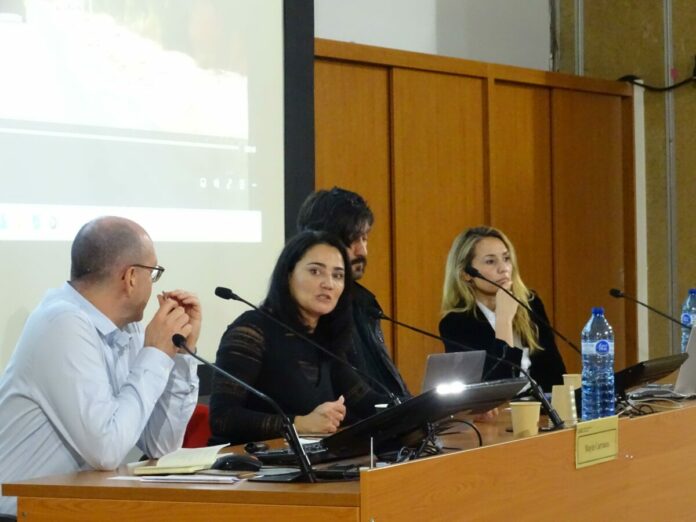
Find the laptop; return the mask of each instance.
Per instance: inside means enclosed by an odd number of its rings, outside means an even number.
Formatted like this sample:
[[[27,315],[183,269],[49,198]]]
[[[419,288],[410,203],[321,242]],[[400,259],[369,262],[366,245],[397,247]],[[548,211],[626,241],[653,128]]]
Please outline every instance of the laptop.
[[[696,337],[695,330],[692,329],[688,340],[686,352],[689,356],[679,369],[678,376],[674,388],[675,393],[688,397],[696,395]]]
[[[670,399],[679,400],[687,398],[692,398],[696,396],[696,336],[693,329],[688,340],[686,352],[665,357],[660,358],[660,360],[675,359],[681,359],[676,381],[675,385],[658,383],[652,384],[649,383],[645,386],[632,391],[629,395],[631,399]],[[664,372],[658,378],[664,377],[668,374]],[[672,373],[673,370],[667,373]]]
[[[421,392],[424,393],[435,388],[440,384],[459,381],[465,384],[472,384],[481,382],[486,354],[485,350],[479,350],[475,351],[469,351],[446,353],[431,354],[427,356],[426,367]]]
[[[482,413],[509,401],[519,393],[529,382],[524,377],[464,385],[461,390],[450,393],[441,393],[434,389],[408,399],[397,405],[392,406],[316,442],[302,445],[311,463],[328,462],[370,454],[371,447],[376,455],[397,451],[404,447],[422,447],[424,441],[430,437],[429,425],[448,418],[455,413]],[[290,448],[262,450],[253,454],[266,465],[292,465],[298,463],[294,453]]]

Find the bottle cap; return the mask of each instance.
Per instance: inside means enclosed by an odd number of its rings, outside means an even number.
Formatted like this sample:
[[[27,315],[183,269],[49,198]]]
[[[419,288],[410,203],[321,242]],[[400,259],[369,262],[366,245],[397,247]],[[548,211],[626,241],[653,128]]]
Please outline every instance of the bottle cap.
[[[696,288],[692,288],[690,289],[689,290],[689,295],[696,295]]]
[[[592,314],[595,315],[604,315],[604,308],[602,307],[593,307],[592,310]]]

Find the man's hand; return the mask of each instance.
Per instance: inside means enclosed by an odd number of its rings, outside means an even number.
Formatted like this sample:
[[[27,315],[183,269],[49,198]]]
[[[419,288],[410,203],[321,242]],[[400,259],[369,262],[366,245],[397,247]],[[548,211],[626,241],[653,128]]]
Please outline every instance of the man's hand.
[[[186,335],[182,332],[176,332],[185,335],[187,346],[195,353],[200,333],[202,320],[202,312],[200,302],[197,296],[192,293],[177,289],[169,292],[163,292],[164,299],[171,299],[177,302],[184,310],[188,316],[191,329],[190,334]]]
[[[177,333],[186,337],[190,335],[193,328],[190,323],[190,319],[184,308],[178,304],[176,300],[172,299],[166,299],[163,295],[158,295],[159,309],[145,329],[145,346],[152,346],[161,350],[171,357],[176,355],[177,349],[172,342],[172,336]]]
[[[299,433],[335,433],[345,417],[346,411],[344,403],[344,397],[340,396],[338,400],[331,402],[325,402],[316,407],[312,412],[305,416],[296,416],[294,422],[296,428]]]

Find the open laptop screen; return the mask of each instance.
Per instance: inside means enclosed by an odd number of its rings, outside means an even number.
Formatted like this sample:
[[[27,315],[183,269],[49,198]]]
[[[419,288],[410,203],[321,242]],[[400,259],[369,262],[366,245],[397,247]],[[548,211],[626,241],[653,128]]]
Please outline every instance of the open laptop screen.
[[[481,382],[486,352],[483,350],[446,353],[430,354],[427,359],[425,372],[421,392],[424,393],[435,388],[440,384],[456,381],[460,381],[464,384],[472,384]]]
[[[687,345],[686,354],[690,355],[680,368],[674,388],[674,392],[687,396],[691,396],[696,395],[696,335],[693,328],[692,330]]]

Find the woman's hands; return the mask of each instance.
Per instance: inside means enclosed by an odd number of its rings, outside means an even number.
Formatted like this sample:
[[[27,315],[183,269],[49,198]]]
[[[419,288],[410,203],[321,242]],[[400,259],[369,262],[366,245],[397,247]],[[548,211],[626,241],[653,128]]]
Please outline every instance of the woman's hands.
[[[312,412],[304,416],[299,415],[295,417],[294,422],[296,429],[299,433],[335,433],[345,417],[346,411],[344,403],[344,397],[340,396],[336,401],[330,402],[325,402],[316,407]]]
[[[504,341],[510,346],[514,346],[513,333],[513,319],[517,311],[518,303],[513,299],[503,290],[499,289],[496,294],[496,304],[495,308],[496,322],[496,329],[495,327],[496,338]]]
[[[474,422],[480,422],[495,421],[499,414],[498,408],[494,408],[487,411],[476,415],[472,418]]]

